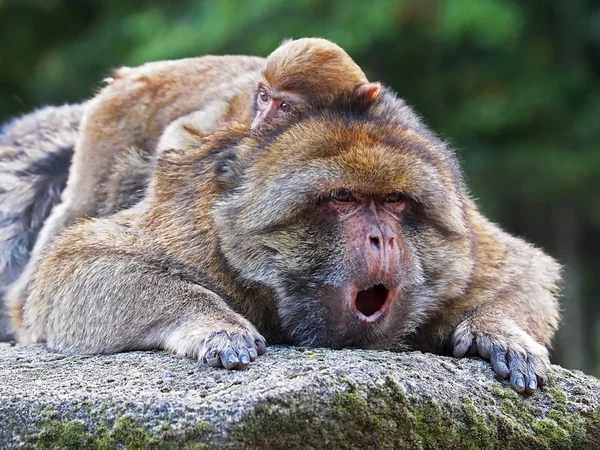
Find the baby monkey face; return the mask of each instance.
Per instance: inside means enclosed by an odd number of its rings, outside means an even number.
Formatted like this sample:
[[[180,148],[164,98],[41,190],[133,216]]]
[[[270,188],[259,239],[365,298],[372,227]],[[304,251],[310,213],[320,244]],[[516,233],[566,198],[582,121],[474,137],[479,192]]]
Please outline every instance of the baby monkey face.
[[[288,91],[283,91],[272,89],[265,85],[260,84],[257,89],[255,96],[256,113],[253,121],[251,125],[251,129],[256,129],[275,118],[290,112],[299,105],[307,103],[304,95]]]

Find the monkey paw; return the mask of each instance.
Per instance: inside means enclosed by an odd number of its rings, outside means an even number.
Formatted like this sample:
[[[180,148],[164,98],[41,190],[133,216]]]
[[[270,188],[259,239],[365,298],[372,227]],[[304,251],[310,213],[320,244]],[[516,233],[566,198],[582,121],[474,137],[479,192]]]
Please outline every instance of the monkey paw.
[[[211,333],[204,343],[203,354],[199,357],[213,367],[223,367],[227,369],[237,369],[247,367],[250,362],[255,360],[259,355],[263,355],[266,351],[265,339],[258,333],[229,332],[221,331]]]
[[[502,327],[497,331],[487,330],[483,331],[474,326],[470,321],[464,321],[455,331],[451,340],[454,357],[474,356],[478,355],[490,361],[495,372],[503,379],[510,378],[510,383],[517,392],[531,394],[536,391],[537,387],[546,384],[550,363],[548,350],[513,323],[508,326]]]

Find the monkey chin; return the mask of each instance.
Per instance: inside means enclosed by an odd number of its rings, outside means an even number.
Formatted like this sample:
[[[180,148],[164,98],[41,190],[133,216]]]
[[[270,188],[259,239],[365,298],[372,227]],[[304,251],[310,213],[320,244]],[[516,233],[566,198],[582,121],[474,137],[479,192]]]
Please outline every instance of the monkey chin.
[[[350,287],[348,292],[349,304],[351,310],[357,319],[364,324],[373,324],[383,319],[389,309],[392,302],[398,295],[398,289],[390,289],[383,284],[377,284],[365,289],[359,289],[355,286]]]

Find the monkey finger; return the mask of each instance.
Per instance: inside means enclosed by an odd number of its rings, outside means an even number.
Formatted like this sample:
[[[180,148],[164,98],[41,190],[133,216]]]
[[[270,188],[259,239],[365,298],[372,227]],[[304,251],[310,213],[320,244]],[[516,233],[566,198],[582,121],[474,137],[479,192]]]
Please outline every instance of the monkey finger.
[[[254,343],[250,337],[246,335],[244,335],[244,337],[245,347],[248,352],[250,359],[250,361],[253,361],[257,358],[258,354],[256,347]]]
[[[525,391],[526,381],[525,373],[526,371],[525,355],[521,352],[519,352],[513,349],[508,349],[508,360],[510,372],[510,383],[517,392],[521,393]]]
[[[224,368],[228,369],[232,369],[236,367],[240,362],[238,357],[233,350],[229,349],[221,352],[220,357],[221,362]]]
[[[529,371],[529,375],[536,383],[537,387],[542,387],[546,385],[548,381],[548,372],[550,368],[550,363],[548,357],[546,353],[542,355],[532,354],[528,354],[527,360],[528,364]]]
[[[249,352],[244,348],[240,348],[242,349],[238,350],[238,355],[239,363],[237,367],[240,368],[245,368],[249,365],[250,361],[250,357]]]
[[[510,383],[517,392],[521,393],[526,390],[525,389],[525,378],[523,374],[519,371],[513,371],[515,372],[511,372]]]
[[[207,353],[204,358],[207,364],[212,367],[217,368],[222,367],[221,361],[217,350],[212,350],[208,352]]]
[[[548,379],[547,375],[543,374],[537,374],[537,382],[539,387],[543,387],[544,386],[548,383]]]
[[[532,377],[527,376],[526,382],[526,386],[525,390],[527,394],[533,394],[537,389],[538,384],[537,383],[537,378],[535,375]]]
[[[464,339],[458,339],[454,346],[453,353],[454,357],[463,357],[467,355],[471,350],[474,344],[473,340],[472,338],[468,340]]]
[[[481,357],[485,359],[489,360],[491,356],[491,350],[493,346],[491,342],[488,338],[482,336],[478,336],[476,340],[476,346],[477,354]]]
[[[492,367],[497,374],[499,376],[504,379],[508,378],[509,374],[510,374],[506,359],[506,351],[499,347],[494,347],[490,355],[490,360]]]
[[[258,355],[262,355],[266,353],[266,341],[264,340],[265,339],[261,337],[255,340],[255,344],[257,349]]]
[[[535,362],[536,364],[535,373],[537,377],[538,386],[540,387],[545,386],[548,382],[548,373],[550,369],[550,362],[547,353],[542,357],[538,359],[536,356]]]
[[[528,354],[526,360],[527,373],[526,374],[526,394],[533,394],[536,390],[538,386],[536,370],[535,358],[531,355]]]

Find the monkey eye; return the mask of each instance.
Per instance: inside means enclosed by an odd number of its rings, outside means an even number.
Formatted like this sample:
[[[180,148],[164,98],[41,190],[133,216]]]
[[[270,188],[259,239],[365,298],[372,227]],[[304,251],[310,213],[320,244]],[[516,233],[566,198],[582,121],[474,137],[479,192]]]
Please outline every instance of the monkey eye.
[[[350,202],[355,201],[355,199],[349,191],[342,190],[344,191],[337,191],[332,193],[331,196],[332,199],[341,202]]]
[[[395,192],[397,193],[390,193],[384,196],[384,202],[389,203],[395,203],[400,202],[404,200],[404,198],[403,194],[399,193]]]
[[[265,90],[264,89],[260,89],[259,92],[259,98],[262,102],[266,102],[265,103],[269,101],[269,96]]]
[[[285,112],[289,112],[291,109],[291,104],[287,102],[282,102],[280,106],[280,109]]]

